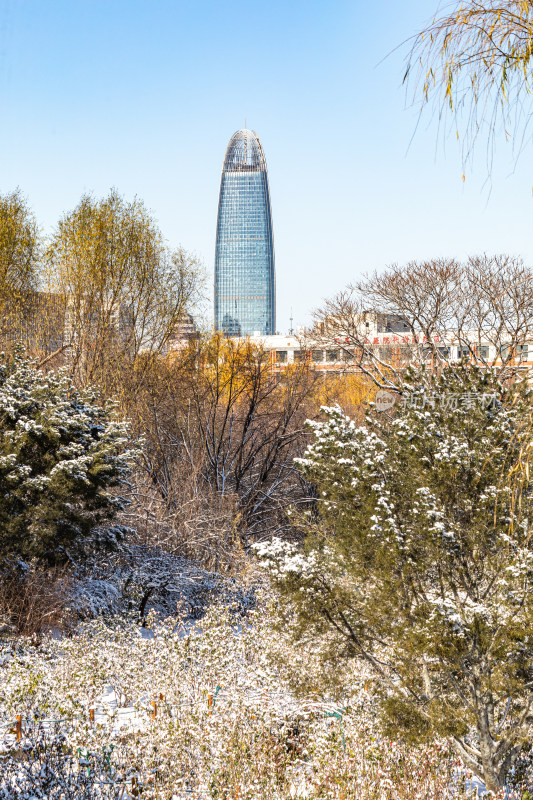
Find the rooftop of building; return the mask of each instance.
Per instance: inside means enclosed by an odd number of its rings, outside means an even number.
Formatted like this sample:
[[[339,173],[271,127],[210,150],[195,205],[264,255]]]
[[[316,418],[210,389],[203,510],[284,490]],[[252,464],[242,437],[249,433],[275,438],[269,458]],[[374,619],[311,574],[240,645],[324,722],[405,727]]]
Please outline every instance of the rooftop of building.
[[[224,160],[223,171],[228,172],[237,172],[266,171],[266,162],[261,144],[259,138],[255,132],[247,129],[242,129],[235,132],[229,141]]]

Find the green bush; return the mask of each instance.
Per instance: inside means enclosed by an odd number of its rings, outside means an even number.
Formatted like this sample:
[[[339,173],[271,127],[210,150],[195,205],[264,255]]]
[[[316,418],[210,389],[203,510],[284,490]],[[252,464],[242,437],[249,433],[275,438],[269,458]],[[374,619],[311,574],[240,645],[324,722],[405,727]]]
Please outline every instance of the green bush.
[[[312,637],[323,644],[333,678],[338,671],[334,658],[360,657],[373,673],[386,731],[413,741],[437,736],[450,737],[463,762],[495,791],[501,789],[523,745],[530,740],[533,705],[533,548],[533,494],[528,460],[533,449],[531,422],[532,394],[524,383],[505,388],[492,372],[462,363],[435,373],[413,369],[397,390],[400,401],[390,415],[371,410],[364,426],[357,426],[337,408],[325,409],[325,421],[312,423],[314,437],[300,465],[305,478],[317,488],[316,514],[302,525],[307,534],[303,548],[278,540],[257,545],[285,602],[285,616],[295,620],[296,633],[303,642]]]
[[[116,522],[116,516],[128,502],[119,490],[128,486],[128,477],[136,448],[128,445],[128,424],[116,418],[114,405],[100,407],[93,391],[77,391],[66,371],[42,373],[33,362],[20,353],[13,358],[2,358],[0,365],[0,563],[15,560],[46,564],[60,564],[73,556],[104,547],[117,547],[127,530]]]

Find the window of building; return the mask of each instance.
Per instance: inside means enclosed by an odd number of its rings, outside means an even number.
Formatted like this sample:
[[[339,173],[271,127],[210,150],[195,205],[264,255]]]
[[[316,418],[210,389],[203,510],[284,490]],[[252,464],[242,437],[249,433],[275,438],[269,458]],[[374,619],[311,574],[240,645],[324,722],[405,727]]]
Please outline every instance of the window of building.
[[[277,350],[276,353],[276,361],[279,363],[286,363],[287,361],[287,351],[285,350]]]
[[[479,358],[480,358],[486,361],[489,359],[489,346],[485,346],[481,345],[483,346],[479,346],[478,350],[479,354]]]
[[[469,359],[471,354],[470,349],[469,347],[465,346],[461,346],[457,347],[457,358],[460,360],[467,360]]]
[[[528,347],[527,343],[522,345],[516,345],[516,356],[517,360],[524,361],[528,361]]]
[[[297,362],[301,362],[305,361],[305,351],[299,350],[294,350],[293,355],[294,361]]]
[[[450,355],[450,348],[446,347],[438,347],[438,351],[441,358],[446,359],[448,359]]]
[[[324,351],[322,350],[313,350],[312,353],[312,358],[313,362],[320,363],[323,361],[324,355]]]
[[[327,361],[330,362],[337,362],[339,359],[339,354],[338,350],[328,350],[327,353]]]
[[[509,359],[510,355],[510,348],[508,344],[504,345],[502,345],[500,349],[500,355],[502,362],[506,362]]]

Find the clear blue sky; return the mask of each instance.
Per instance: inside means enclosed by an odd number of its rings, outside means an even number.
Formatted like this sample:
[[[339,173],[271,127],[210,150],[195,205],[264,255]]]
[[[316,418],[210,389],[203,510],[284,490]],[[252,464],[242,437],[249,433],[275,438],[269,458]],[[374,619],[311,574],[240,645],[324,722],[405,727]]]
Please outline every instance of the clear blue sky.
[[[487,175],[482,150],[465,183],[459,147],[451,138],[445,147],[436,145],[436,123],[424,118],[411,143],[418,112],[407,106],[402,80],[406,48],[382,58],[429,20],[438,0],[374,3],[340,0],[91,0],[0,0],[0,193],[19,186],[29,200],[45,233],[50,231],[62,213],[74,207],[83,191],[103,195],[113,186],[129,198],[138,195],[152,211],[169,241],[198,253],[212,278],[217,201],[222,158],[231,134],[246,123],[261,137],[268,164],[273,207],[277,279],[278,329],[286,331],[292,306],[296,325],[307,323],[311,309],[368,270],[433,256],[464,256],[484,251],[513,253],[532,263],[533,161],[531,146],[516,164],[510,145],[498,140],[490,193],[484,183]]]

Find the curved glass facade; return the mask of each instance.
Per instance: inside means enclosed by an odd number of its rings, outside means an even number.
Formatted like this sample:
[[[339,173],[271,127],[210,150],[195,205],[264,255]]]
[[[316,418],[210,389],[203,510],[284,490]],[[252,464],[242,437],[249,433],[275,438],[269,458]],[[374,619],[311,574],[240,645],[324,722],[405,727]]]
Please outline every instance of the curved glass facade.
[[[215,329],[231,336],[247,336],[257,332],[266,335],[275,334],[275,284],[273,236],[270,197],[266,162],[260,140],[255,132],[244,129],[236,132],[231,138],[226,151],[222,171],[219,200],[215,256]]]

